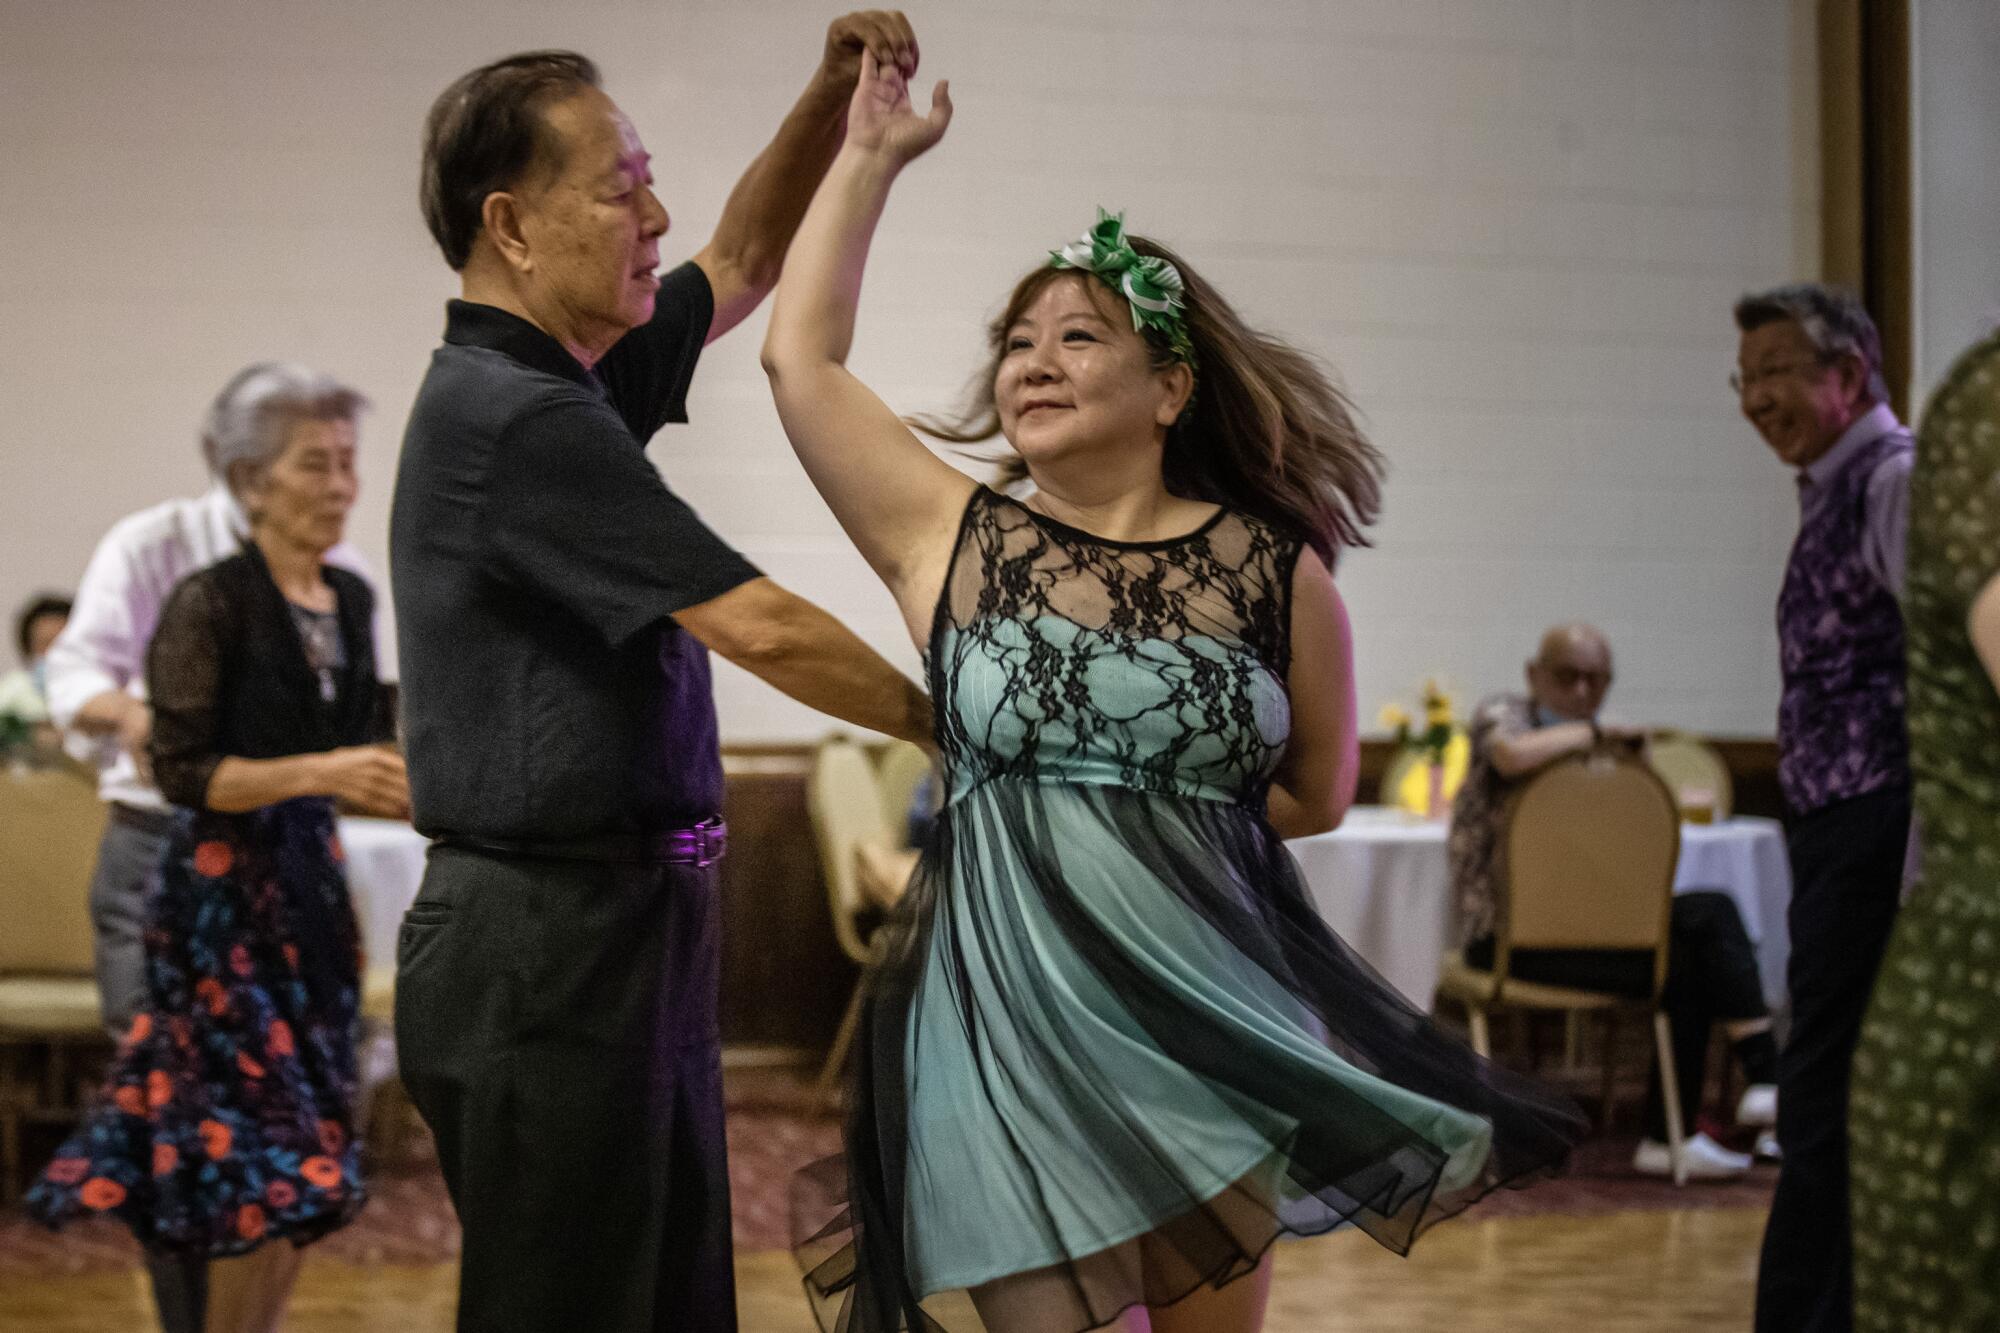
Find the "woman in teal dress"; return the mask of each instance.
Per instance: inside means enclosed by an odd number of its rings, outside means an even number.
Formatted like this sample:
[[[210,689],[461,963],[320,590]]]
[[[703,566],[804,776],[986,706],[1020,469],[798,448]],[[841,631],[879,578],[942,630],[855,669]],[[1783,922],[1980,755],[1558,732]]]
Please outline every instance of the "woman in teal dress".
[[[927,118],[910,109],[902,70],[865,63],[842,148],[790,249],[764,353],[782,419],[811,478],[893,595],[926,660],[950,794],[871,973],[843,1157],[803,1173],[794,1195],[798,1248],[824,1328],[1059,1333],[1114,1324],[1161,1333],[1249,1333],[1262,1325],[1272,1240],[1355,1224],[1399,1252],[1426,1226],[1493,1187],[1558,1163],[1584,1127],[1569,1105],[1480,1061],[1384,984],[1317,919],[1281,838],[1332,828],[1353,796],[1357,763],[1350,644],[1330,566],[1374,514],[1380,466],[1338,393],[1305,355],[1250,330],[1191,268],[1110,217],[1019,284],[997,324],[973,419],[933,432],[965,442],[1003,434],[1036,490],[1024,500],[983,488],[933,455],[845,366],[870,235],[898,170],[941,137],[950,114],[942,84]]]
[[[1857,1328],[1907,1333],[2000,1329],[2000,692],[2000,333],[1971,348],[1951,369],[1923,417],[1912,481],[1904,612],[1908,641],[1909,723],[1923,859],[1921,877],[1901,912],[1879,975],[1855,1064],[1850,1114]]]

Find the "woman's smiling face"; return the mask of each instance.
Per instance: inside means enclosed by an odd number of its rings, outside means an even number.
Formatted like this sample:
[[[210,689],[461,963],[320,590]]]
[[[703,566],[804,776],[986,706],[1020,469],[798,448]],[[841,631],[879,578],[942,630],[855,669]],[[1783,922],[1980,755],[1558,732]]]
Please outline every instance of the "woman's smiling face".
[[[1046,281],[1006,331],[993,391],[1003,434],[1016,451],[1032,464],[1105,448],[1139,447],[1155,442],[1185,406],[1185,373],[1180,367],[1156,368],[1151,347],[1132,326],[1122,300],[1092,275],[1068,274]]]

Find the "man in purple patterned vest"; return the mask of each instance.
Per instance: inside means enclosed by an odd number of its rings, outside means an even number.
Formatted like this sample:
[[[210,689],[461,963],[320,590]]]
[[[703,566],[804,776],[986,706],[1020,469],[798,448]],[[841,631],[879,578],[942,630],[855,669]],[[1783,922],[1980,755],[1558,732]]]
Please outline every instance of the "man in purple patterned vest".
[[[1904,635],[1899,603],[1913,444],[1886,401],[1878,331],[1856,298],[1844,291],[1804,283],[1744,297],[1734,310],[1741,337],[1736,383],[1743,412],[1782,461],[1797,469],[1802,519],[1777,607],[1783,684],[1779,721],[1779,777],[1790,814],[1788,837],[1792,875],[1789,1035],[1781,1058],[1777,1133],[1783,1162],[1762,1252],[1756,1322],[1759,1333],[1848,1330],[1852,1325],[1847,1126],[1849,1073],[1859,1029],[1898,904],[1909,839],[1911,788],[1904,710]]]

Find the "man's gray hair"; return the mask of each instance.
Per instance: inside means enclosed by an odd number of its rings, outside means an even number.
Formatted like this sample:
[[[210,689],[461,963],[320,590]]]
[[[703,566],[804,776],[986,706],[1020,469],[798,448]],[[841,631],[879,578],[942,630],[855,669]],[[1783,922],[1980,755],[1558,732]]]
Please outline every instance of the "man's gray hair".
[[[1787,320],[1797,323],[1825,362],[1851,352],[1859,358],[1868,372],[1867,390],[1873,402],[1887,402],[1889,395],[1882,369],[1882,347],[1879,331],[1857,295],[1844,287],[1815,283],[1788,284],[1740,297],[1733,311],[1739,332],[1747,333],[1766,325]]]
[[[270,465],[282,452],[293,427],[304,421],[353,421],[369,403],[361,393],[328,375],[291,362],[260,362],[244,368],[228,381],[212,403],[201,434],[204,455],[214,475],[228,484],[232,465],[245,463],[260,467]]]

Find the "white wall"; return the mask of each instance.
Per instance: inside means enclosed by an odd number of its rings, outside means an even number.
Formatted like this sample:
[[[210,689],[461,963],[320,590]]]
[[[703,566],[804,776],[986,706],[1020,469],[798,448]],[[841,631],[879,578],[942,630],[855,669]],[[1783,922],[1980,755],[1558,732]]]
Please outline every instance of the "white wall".
[[[950,75],[960,113],[946,144],[904,179],[878,242],[854,361],[899,408],[948,404],[978,357],[979,330],[1018,271],[1086,226],[1101,201],[1183,250],[1252,317],[1326,356],[1343,371],[1393,468],[1379,544],[1342,568],[1359,644],[1363,719],[1436,672],[1471,694],[1511,684],[1544,622],[1594,617],[1620,648],[1619,713],[1724,732],[1768,733],[1777,689],[1771,606],[1793,519],[1791,483],[1732,410],[1730,300],[1744,288],[1811,274],[1816,264],[1807,0],[1250,0],[1237,4],[1005,2],[917,7],[927,77]],[[348,376],[373,396],[354,535],[382,567],[395,443],[453,285],[421,227],[414,201],[419,118],[436,90],[474,63],[531,45],[569,45],[593,54],[649,143],[675,225],[669,255],[690,254],[813,64],[828,3],[196,0],[0,0],[0,477],[0,607],[74,581],[98,533],[121,512],[200,485],[193,426],[219,382],[249,359],[292,356]],[[652,452],[671,481],[773,576],[833,609],[902,663],[915,665],[885,597],[844,543],[786,451],[754,360],[760,320],[710,349],[691,404],[695,425],[663,434]],[[745,677],[720,673],[725,732],[738,741],[813,735],[823,724]]]
[[[1914,402],[1923,402],[1960,352],[2000,320],[2000,76],[2000,7],[1991,0],[1924,0],[1913,6],[1915,176],[1917,337]]]

